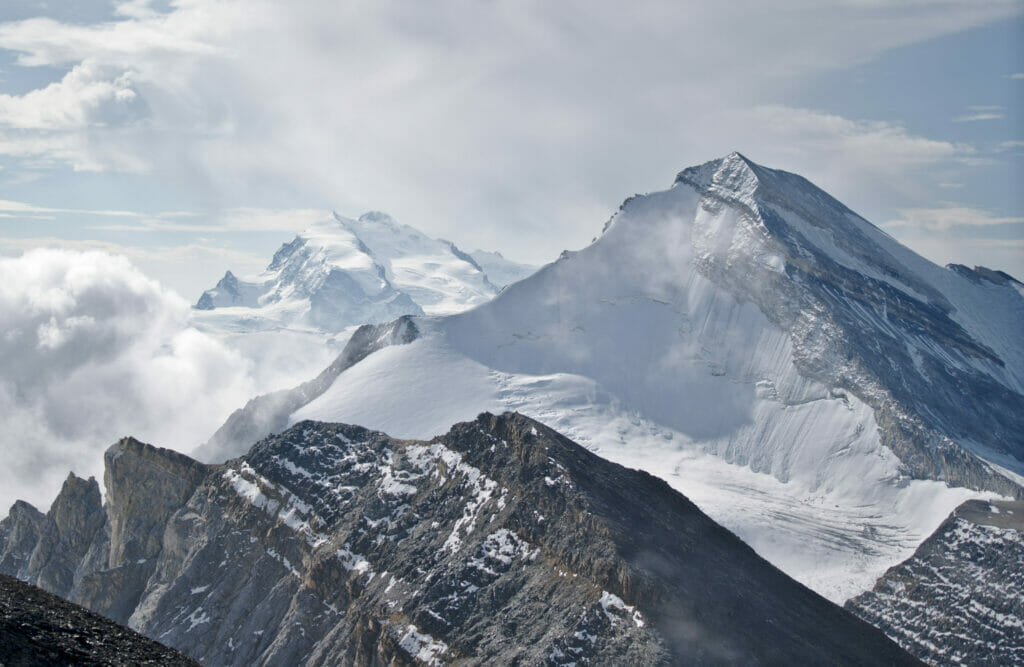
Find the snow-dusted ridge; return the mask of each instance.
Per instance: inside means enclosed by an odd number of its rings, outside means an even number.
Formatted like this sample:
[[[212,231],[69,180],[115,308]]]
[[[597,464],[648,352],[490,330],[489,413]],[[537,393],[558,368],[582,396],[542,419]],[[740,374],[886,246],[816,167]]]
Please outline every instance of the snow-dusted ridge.
[[[988,456],[1013,473],[1022,471],[1024,299],[1012,284],[935,266],[908,250],[801,177],[757,166],[737,153],[682,172],[671,189],[628,199],[593,245],[563,257],[473,310],[446,317],[417,319],[420,337],[411,344],[381,349],[347,370],[322,394],[290,417],[359,423],[403,437],[430,437],[483,410],[514,409],[538,418],[615,461],[661,475],[789,574],[837,601],[866,589],[890,566],[906,558],[958,504],[981,493],[1020,494],[1020,487],[981,457]]]

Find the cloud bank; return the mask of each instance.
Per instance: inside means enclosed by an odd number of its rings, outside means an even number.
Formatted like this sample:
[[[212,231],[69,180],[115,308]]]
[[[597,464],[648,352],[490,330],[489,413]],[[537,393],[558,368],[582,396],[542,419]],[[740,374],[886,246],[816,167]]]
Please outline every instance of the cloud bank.
[[[897,125],[842,118],[786,104],[788,90],[815,77],[871,60],[889,50],[1019,14],[1023,5],[1017,0],[889,3],[872,0],[705,3],[694,5],[648,0],[632,4],[628,13],[614,2],[570,1],[396,3],[372,1],[175,0],[163,13],[144,0],[118,3],[109,21],[85,24],[39,18],[0,24],[0,44],[17,53],[20,65],[70,68],[61,80],[27,94],[0,98],[0,153],[96,171],[149,172],[214,206],[335,207],[349,213],[381,208],[431,234],[533,261],[550,261],[561,248],[584,245],[626,194],[667,186],[678,169],[737,150],[764,164],[805,174],[857,209],[861,200],[883,210],[911,205],[880,176],[878,166],[922,191],[926,170],[963,167],[964,147],[913,135]]]
[[[17,258],[0,258],[0,433],[4,440],[5,465],[0,468],[0,506],[4,511],[18,497],[45,507],[52,499],[70,468],[80,475],[101,475],[103,450],[121,436],[132,434],[142,440],[187,451],[207,438],[226,416],[254,393],[250,362],[218,341],[187,325],[188,305],[121,258],[103,252],[38,249]]]

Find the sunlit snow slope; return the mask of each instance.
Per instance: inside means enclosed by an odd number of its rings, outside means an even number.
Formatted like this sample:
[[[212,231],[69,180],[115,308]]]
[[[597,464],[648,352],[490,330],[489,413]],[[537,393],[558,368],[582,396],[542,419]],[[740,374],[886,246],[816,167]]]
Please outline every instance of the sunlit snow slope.
[[[789,574],[838,602],[871,586],[886,568],[908,557],[958,503],[983,494],[1020,494],[1020,487],[978,455],[1020,473],[1024,454],[1024,362],[1024,303],[1018,283],[999,273],[935,266],[918,257],[802,178],[758,166],[735,154],[682,172],[670,190],[629,199],[594,244],[509,287],[492,302],[459,315],[417,321],[421,337],[409,344],[380,350],[341,374],[330,388],[291,417],[363,424],[398,437],[429,437],[484,410],[516,409],[548,424],[612,460],[662,476]]]

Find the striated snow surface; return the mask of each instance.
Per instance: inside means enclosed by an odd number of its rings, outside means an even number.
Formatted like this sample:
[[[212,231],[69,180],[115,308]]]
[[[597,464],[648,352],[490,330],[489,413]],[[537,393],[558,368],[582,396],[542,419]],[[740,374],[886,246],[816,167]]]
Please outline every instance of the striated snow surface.
[[[334,385],[291,418],[354,422],[401,437],[429,438],[482,411],[516,410],[542,421],[611,460],[661,476],[787,573],[837,602],[866,589],[889,567],[906,558],[963,501],[1019,488],[975,453],[1020,473],[1024,446],[1016,429],[1022,416],[1024,300],[1012,284],[997,284],[972,271],[937,267],[918,257],[800,177],[759,167],[738,154],[681,172],[672,189],[628,199],[595,243],[506,288],[494,301],[458,315],[418,320],[419,340],[377,352],[339,376]]]

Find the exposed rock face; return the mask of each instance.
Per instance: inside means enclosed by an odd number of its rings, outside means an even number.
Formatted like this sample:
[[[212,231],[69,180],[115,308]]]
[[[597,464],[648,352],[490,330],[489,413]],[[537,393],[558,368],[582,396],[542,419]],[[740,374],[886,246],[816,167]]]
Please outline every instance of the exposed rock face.
[[[16,577],[62,596],[69,596],[93,544],[103,534],[104,516],[98,484],[94,479],[84,480],[71,473],[45,516],[29,504],[19,501],[13,505],[7,517],[0,522],[0,572]]]
[[[39,542],[29,561],[28,570],[32,583],[57,594],[66,596],[70,592],[79,563],[83,560],[94,538],[104,522],[100,492],[95,479],[83,480],[71,474],[66,480],[61,491],[52,505],[41,528]]]
[[[913,654],[932,664],[1010,665],[1024,663],[1024,502],[999,502],[969,501],[958,508],[910,559],[888,571],[872,590],[848,601],[847,608],[879,627]]]
[[[34,550],[39,541],[40,532],[46,517],[33,506],[19,499],[11,508],[7,517],[0,522],[0,572],[6,572],[23,579],[28,579],[28,564]]]
[[[117,444],[108,456],[108,466],[122,466],[126,456],[150,463],[133,465],[135,478],[107,473],[110,523],[110,553],[145,557],[156,564],[144,582],[129,576],[109,585],[127,587],[138,597],[128,624],[203,661],[218,664],[394,664],[451,662],[556,664],[791,663],[910,664],[914,662],[884,635],[785,576],[658,478],[607,462],[533,420],[511,413],[460,424],[432,442],[402,441],[355,426],[305,422],[257,444],[246,456],[215,467],[201,466],[129,440]],[[152,494],[152,514],[140,510],[140,500]],[[153,540],[162,518],[164,528],[159,546]],[[111,557],[108,573],[124,566]]]
[[[311,401],[323,393],[343,371],[361,361],[374,352],[391,345],[410,343],[418,336],[417,329],[411,317],[403,316],[393,322],[379,325],[364,325],[357,329],[339,356],[315,378],[294,388],[259,396],[248,401],[246,405],[232,413],[228,419],[198,451],[198,455],[205,460],[222,460],[242,452],[252,443],[273,433],[283,431],[288,425],[290,416],[295,410]]]
[[[105,454],[105,471],[104,480],[108,495],[108,519],[110,523],[110,549],[108,567],[116,567],[128,561],[148,560],[157,556],[161,550],[164,528],[171,514],[183,505],[208,472],[207,467],[188,457],[171,450],[155,448],[131,438],[124,438],[109,448]],[[144,485],[139,485],[139,480],[146,480]]]
[[[198,664],[179,653],[98,615],[38,588],[0,574],[0,664],[14,667],[49,664],[130,665],[190,666]]]

